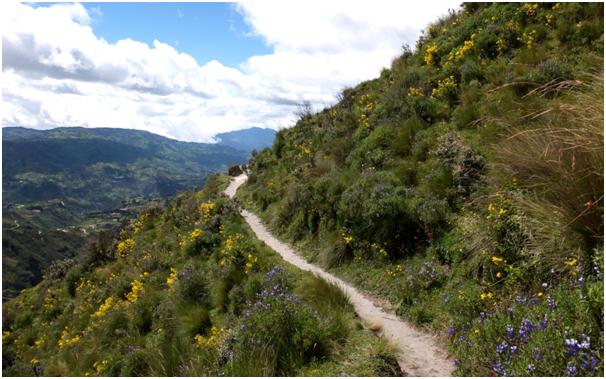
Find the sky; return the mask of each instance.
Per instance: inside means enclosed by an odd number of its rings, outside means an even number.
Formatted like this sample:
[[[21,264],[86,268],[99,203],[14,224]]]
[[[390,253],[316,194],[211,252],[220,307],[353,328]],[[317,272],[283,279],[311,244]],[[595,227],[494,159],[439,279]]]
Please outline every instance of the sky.
[[[180,140],[212,143],[215,134],[254,126],[280,129],[294,125],[298,105],[307,100],[317,110],[336,102],[336,95],[344,88],[375,77],[399,55],[403,44],[413,46],[427,25],[452,9],[458,9],[458,1],[409,2],[380,0],[356,1],[331,0],[313,1],[258,0],[233,3],[29,3],[3,2],[0,18],[2,29],[2,125],[47,129],[60,126],[110,127],[141,129]]]

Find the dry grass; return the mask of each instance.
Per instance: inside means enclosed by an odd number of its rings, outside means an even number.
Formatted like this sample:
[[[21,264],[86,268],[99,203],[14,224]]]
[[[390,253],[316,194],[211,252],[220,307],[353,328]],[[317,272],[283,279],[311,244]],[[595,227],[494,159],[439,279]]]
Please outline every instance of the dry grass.
[[[535,231],[534,248],[545,251],[561,246],[581,248],[587,250],[603,242],[603,218],[604,122],[603,73],[586,75],[582,80],[550,83],[534,91],[529,96],[551,96],[555,92],[560,95],[549,102],[549,107],[529,114],[522,119],[522,125],[509,129],[510,136],[497,148],[497,156],[501,167],[515,178],[524,192],[517,197],[517,203],[528,217],[529,226]],[[568,249],[568,254],[574,253]]]

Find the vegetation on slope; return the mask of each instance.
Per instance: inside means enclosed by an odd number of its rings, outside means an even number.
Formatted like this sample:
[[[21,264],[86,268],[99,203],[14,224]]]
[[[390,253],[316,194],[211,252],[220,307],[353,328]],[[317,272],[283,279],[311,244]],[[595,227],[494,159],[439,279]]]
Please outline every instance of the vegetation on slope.
[[[337,104],[318,113],[303,115],[294,128],[278,132],[273,146],[253,157],[248,184],[239,191],[240,197],[260,213],[275,231],[301,246],[314,259],[356,284],[390,300],[400,314],[423,327],[436,329],[448,343],[460,375],[546,375],[603,375],[603,4],[555,3],[474,3],[430,25],[413,53],[409,48],[375,79],[343,91]]]
[[[185,376],[360,375],[377,376],[401,374],[393,354],[383,340],[362,329],[347,299],[340,290],[311,275],[285,265],[275,253],[254,238],[238,212],[238,204],[219,193],[226,185],[226,176],[213,176],[203,191],[179,195],[165,207],[150,208],[121,230],[101,233],[89,252],[75,261],[54,265],[44,280],[3,305],[3,375],[86,376]]]
[[[210,173],[225,170],[229,164],[245,162],[248,154],[226,146],[180,142],[142,131],[105,128],[91,129],[74,127],[39,130],[9,127],[2,129],[3,157],[3,265],[3,299],[13,297],[18,291],[41,281],[43,271],[56,259],[73,257],[86,246],[89,231],[119,224],[125,218],[135,217],[142,204],[150,200],[173,195],[180,191],[191,190],[201,185]]]

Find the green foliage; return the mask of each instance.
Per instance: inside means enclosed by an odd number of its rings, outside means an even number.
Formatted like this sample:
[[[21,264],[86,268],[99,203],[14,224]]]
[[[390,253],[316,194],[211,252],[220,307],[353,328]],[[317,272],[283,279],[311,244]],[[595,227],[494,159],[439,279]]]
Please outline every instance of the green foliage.
[[[212,176],[204,190],[180,195],[165,206],[141,214],[115,234],[103,233],[91,254],[73,261],[54,264],[47,272],[48,278],[3,305],[3,375],[110,376],[114,375],[143,376],[180,376],[261,375],[294,374],[320,362],[344,373],[376,375],[393,363],[395,353],[386,349],[365,359],[371,371],[345,365],[340,359],[350,360],[360,352],[354,350],[343,355],[341,347],[355,338],[358,344],[377,346],[376,337],[369,332],[355,329],[355,315],[346,298],[337,288],[293,268],[274,267],[279,258],[269,249],[253,241],[252,233],[245,227],[235,202],[220,195],[226,184],[225,177]],[[193,241],[204,235],[215,242],[204,247],[204,253],[190,254],[182,247],[193,235]]]
[[[603,244],[603,4],[559,3],[471,3],[430,25],[413,50],[408,49],[377,77],[344,92],[339,103],[280,132],[281,154],[251,160],[251,180],[238,193],[247,206],[256,209],[273,231],[298,244],[310,260],[315,260],[360,286],[391,301],[402,316],[444,335],[449,325],[465,329],[465,341],[451,340],[450,348],[460,363],[457,374],[486,376],[499,374],[525,375],[565,375],[569,363],[582,375],[600,375],[604,369],[600,351],[594,349],[591,354],[599,362],[593,371],[581,354],[569,359],[561,349],[566,333],[586,334],[597,347],[604,341],[598,326],[603,325],[603,286],[598,280],[588,280],[593,252]],[[497,361],[494,351],[506,312],[517,296],[546,295],[543,283],[564,303],[582,298],[585,304],[577,310],[559,306],[552,313],[557,321],[537,335],[543,350],[554,347],[538,366],[526,349]],[[302,160],[299,145],[313,152],[329,152],[337,140],[338,152],[329,164],[315,155]],[[526,317],[538,323],[540,304],[514,321],[519,324]],[[481,311],[497,323],[478,320]]]

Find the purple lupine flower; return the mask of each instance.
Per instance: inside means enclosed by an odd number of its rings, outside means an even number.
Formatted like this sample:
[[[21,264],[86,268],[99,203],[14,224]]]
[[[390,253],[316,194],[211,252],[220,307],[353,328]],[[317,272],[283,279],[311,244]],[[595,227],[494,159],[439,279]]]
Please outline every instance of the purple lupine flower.
[[[598,360],[593,356],[589,356],[591,357],[587,357],[585,361],[584,359],[581,364],[581,367],[586,370],[594,371],[595,370],[597,365],[598,365]],[[592,359],[587,359],[590,358]]]
[[[466,345],[468,349],[474,346],[473,345],[470,341],[467,341],[467,345]]]
[[[485,319],[486,317],[486,313],[482,311],[481,313],[480,311],[480,315],[479,313],[481,319]]]
[[[547,298],[547,305],[550,310],[552,310],[556,307],[555,300],[549,296]]]
[[[513,314],[513,312],[514,312],[512,307],[507,307],[506,312],[509,314]]]
[[[546,314],[545,313],[543,319],[540,320],[537,325],[537,329],[542,330],[547,328],[548,326],[548,318]]]
[[[534,324],[529,320],[528,319],[524,319],[521,324],[520,327],[518,334],[521,341],[524,342],[528,339],[530,335],[534,328]]]
[[[526,304],[527,302],[527,298],[521,295],[517,295],[515,299],[515,301],[519,304]]]
[[[589,350],[591,345],[590,342],[590,337],[587,336],[583,334],[581,335],[582,341],[579,346],[583,349]]]
[[[530,372],[532,372],[536,370],[536,366],[533,364],[528,364],[527,366],[527,370]]]
[[[452,327],[448,327],[448,335],[452,337],[455,334],[456,330],[455,328],[451,326]]]
[[[575,364],[572,362],[568,362],[566,370],[567,374],[567,376],[572,377],[576,376],[577,372],[577,368]]]
[[[505,371],[501,363],[495,363],[492,368],[495,373],[499,376],[505,376]]]
[[[502,341],[497,347],[496,349],[496,353],[500,355],[501,354],[503,353],[508,346],[507,342],[506,341]]]
[[[583,286],[585,282],[584,276],[581,275],[578,279],[577,281],[579,285],[579,286]]]
[[[515,345],[512,345],[510,348],[510,352],[512,355],[516,353],[517,353],[518,349],[519,348]]]
[[[453,361],[453,362],[455,366],[459,366],[460,364],[460,360],[458,358],[454,358]]]
[[[513,327],[513,326],[508,324],[506,327],[506,334],[508,338],[513,339],[515,335],[515,331]]]
[[[568,339],[565,339],[564,346],[568,349],[565,351],[566,355],[571,356],[576,356],[578,352],[581,348],[581,346],[576,339],[572,338]]]

